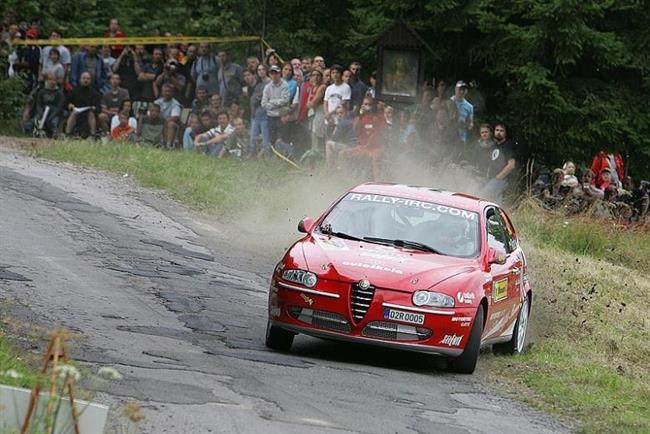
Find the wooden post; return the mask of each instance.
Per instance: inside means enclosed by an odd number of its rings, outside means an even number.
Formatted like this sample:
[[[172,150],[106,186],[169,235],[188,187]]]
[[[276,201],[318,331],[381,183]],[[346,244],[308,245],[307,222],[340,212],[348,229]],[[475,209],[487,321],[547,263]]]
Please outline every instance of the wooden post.
[[[61,331],[57,331],[50,340],[41,371],[41,375],[46,375],[49,367],[50,371],[50,387],[49,391],[50,397],[48,401],[47,408],[46,417],[51,417],[54,411],[53,406],[56,393],[56,370],[60,360],[67,364],[68,360],[64,343],[63,334]],[[36,408],[42,387],[41,380],[41,376],[39,376],[33,389],[31,394],[30,401],[26,416],[21,429],[21,434],[28,434],[31,419]],[[78,418],[74,401],[74,387],[73,380],[67,377],[62,388],[67,389],[71,407],[71,412],[74,423],[75,434],[80,434]],[[55,429],[54,423],[52,426],[47,428],[49,433],[53,434]]]

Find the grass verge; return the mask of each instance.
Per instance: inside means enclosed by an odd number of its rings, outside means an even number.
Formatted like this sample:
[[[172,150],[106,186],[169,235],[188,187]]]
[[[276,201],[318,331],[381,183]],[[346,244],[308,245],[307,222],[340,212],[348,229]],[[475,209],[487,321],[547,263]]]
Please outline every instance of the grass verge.
[[[530,278],[534,285],[533,344],[527,353],[518,357],[485,356],[480,365],[483,372],[494,382],[505,384],[519,397],[540,408],[577,420],[581,432],[650,432],[650,325],[648,319],[650,308],[650,235],[647,230],[633,230],[614,227],[611,222],[581,218],[567,218],[525,203],[511,214],[521,234],[530,266]],[[129,173],[145,185],[165,190],[173,197],[192,206],[232,219],[253,204],[264,213],[253,213],[257,222],[263,218],[264,223],[290,218],[294,208],[304,212],[307,207],[315,214],[339,191],[355,181],[316,175],[309,176],[287,173],[287,166],[273,162],[241,162],[219,161],[198,155],[137,148],[125,144],[105,145],[82,142],[66,142],[37,147],[34,152],[36,156],[104,169],[118,174]],[[313,195],[318,201],[308,202]]]
[[[0,331],[0,383],[3,384],[17,387],[32,388],[36,381],[37,375],[33,369],[23,360],[18,356],[19,352],[14,349],[9,343],[8,340],[2,331]]]

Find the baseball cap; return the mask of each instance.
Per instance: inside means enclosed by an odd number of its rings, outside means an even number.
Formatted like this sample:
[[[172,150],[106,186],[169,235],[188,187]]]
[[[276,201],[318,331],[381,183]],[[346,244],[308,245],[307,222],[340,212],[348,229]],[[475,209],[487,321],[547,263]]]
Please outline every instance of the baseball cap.
[[[270,72],[281,72],[281,68],[277,65],[272,65],[269,69]]]
[[[468,87],[466,83],[462,80],[460,80],[456,83],[456,86],[457,88],[462,87],[460,88],[464,87]]]

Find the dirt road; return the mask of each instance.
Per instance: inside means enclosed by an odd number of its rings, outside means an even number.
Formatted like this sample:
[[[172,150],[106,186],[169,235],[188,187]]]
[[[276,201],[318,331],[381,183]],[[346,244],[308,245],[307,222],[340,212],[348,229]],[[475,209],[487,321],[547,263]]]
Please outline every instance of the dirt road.
[[[129,399],[139,400],[146,418],[137,431],[149,433],[315,433],[351,432],[374,433],[559,433],[566,429],[553,419],[497,395],[476,376],[456,376],[431,368],[436,363],[426,356],[298,337],[291,354],[270,353],[263,345],[268,277],[279,257],[279,249],[239,249],[226,229],[157,194],[138,188],[129,177],[115,177],[65,165],[40,162],[6,149],[0,151],[0,271],[0,295],[15,300],[13,315],[21,320],[53,328],[62,324],[81,338],[74,342],[73,357],[92,372],[100,366],[115,366],[125,377],[115,382],[89,382],[85,385],[97,392],[96,399],[114,407]],[[108,432],[120,432],[123,421],[114,410]]]

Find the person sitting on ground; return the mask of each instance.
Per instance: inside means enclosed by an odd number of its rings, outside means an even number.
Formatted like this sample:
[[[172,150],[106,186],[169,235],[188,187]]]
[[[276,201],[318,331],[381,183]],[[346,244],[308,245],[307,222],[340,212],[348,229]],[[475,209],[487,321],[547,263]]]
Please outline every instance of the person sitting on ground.
[[[593,157],[591,169],[598,177],[593,181],[598,187],[603,181],[600,175],[603,169],[607,168],[609,169],[610,177],[609,182],[614,184],[616,187],[620,187],[625,174],[623,159],[619,152],[611,152],[606,150],[602,150]]]
[[[647,213],[650,201],[647,191],[642,188],[636,188],[632,177],[626,176],[623,182],[623,190],[621,196],[621,200],[629,205],[633,211],[632,221],[642,221]]]
[[[353,126],[353,118],[350,112],[348,112],[344,106],[339,106],[336,110],[334,119],[335,125],[326,143],[325,150],[327,167],[331,169],[335,168],[337,163],[338,157],[341,152],[353,148],[356,143],[356,138]]]
[[[225,111],[221,111],[217,117],[217,126],[204,133],[197,135],[194,141],[195,149],[199,152],[203,152],[212,156],[219,156],[227,139],[231,135],[234,130],[230,123],[230,119],[228,113]]]
[[[215,119],[216,119],[219,113],[223,110],[221,105],[222,101],[221,97],[219,94],[215,94],[210,97],[210,102],[209,109],[210,113],[214,120]]]
[[[596,187],[604,191],[611,185],[617,187],[616,183],[612,182],[612,176],[610,168],[606,167],[601,170],[601,171],[595,183]]]
[[[121,81],[121,76],[117,73],[113,73],[109,81],[110,83],[110,89],[102,96],[101,103],[101,112],[99,115],[100,128],[104,131],[108,131],[108,126],[110,125],[112,117],[118,113],[124,101],[130,100],[129,91],[124,88],[120,87]]]
[[[198,115],[206,109],[210,108],[210,99],[208,96],[208,89],[204,86],[200,86],[196,88],[195,97],[191,104],[191,113],[197,115]]]
[[[163,131],[163,146],[169,149],[173,148],[175,144],[175,140],[179,123],[182,108],[179,102],[173,97],[174,89],[170,84],[164,84],[162,87],[162,96],[154,101],[160,108],[160,115],[165,123],[165,127]]]
[[[73,134],[78,126],[78,121],[82,116],[87,122],[87,126],[91,137],[95,137],[97,130],[97,115],[100,105],[100,94],[92,85],[92,78],[90,72],[83,72],[80,77],[79,86],[75,87],[70,93],[68,99],[68,104],[69,116],[67,122],[65,131],[67,135]]]
[[[209,110],[204,110],[199,117],[200,124],[199,133],[205,132],[215,127],[216,125],[216,121]]]
[[[163,137],[164,121],[161,115],[161,108],[158,104],[154,103],[149,106],[148,113],[144,116],[141,115],[138,121],[137,136],[138,142],[146,146],[161,147],[163,143]]]
[[[194,140],[197,135],[201,133],[201,123],[199,118],[200,117],[192,113],[189,118],[183,136],[183,150],[190,151],[194,149]]]
[[[575,164],[571,161],[566,161],[562,168],[564,175],[563,180],[561,185],[566,188],[573,189],[579,186],[579,182],[575,174],[576,169]]]
[[[365,97],[362,104],[359,114],[354,121],[354,129],[358,141],[356,146],[352,149],[340,151],[339,158],[344,161],[357,160],[362,160],[371,164],[372,180],[379,180],[381,173],[381,161],[383,156],[385,140],[385,121],[383,113],[376,113],[375,101],[369,97]]]
[[[559,205],[564,199],[566,195],[566,190],[562,188],[562,183],[564,179],[564,171],[559,168],[555,168],[552,174],[550,183],[545,187],[542,193],[543,197],[543,203],[551,207],[555,207]]]
[[[59,129],[63,115],[65,101],[65,97],[57,82],[56,76],[51,72],[46,78],[44,87],[38,90],[34,99],[34,116],[23,124],[24,131],[31,133],[35,128],[39,134],[44,133],[49,137],[58,138],[59,134]]]
[[[595,177],[593,172],[591,169],[587,169],[582,173],[581,180],[582,184],[573,190],[573,195],[579,198],[588,202],[593,202],[600,199],[604,199],[604,192],[600,189],[595,186],[593,182]]]
[[[124,100],[120,106],[117,114],[123,113],[128,119],[128,124],[132,126],[134,130],[137,130],[137,120],[132,114],[132,104],[130,100]],[[110,127],[111,134],[115,128],[120,122],[120,121],[117,115],[112,117]]]
[[[131,118],[129,118],[128,113],[120,112],[117,116],[118,122],[117,126],[111,130],[111,136],[112,140],[117,141],[135,141],[136,132],[136,128],[129,122]]]
[[[218,158],[235,158],[240,159],[249,157],[246,152],[250,143],[250,139],[248,131],[242,118],[235,118],[231,123],[234,129],[234,131],[230,134],[218,156]]]

